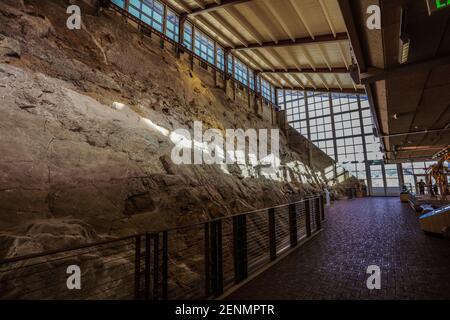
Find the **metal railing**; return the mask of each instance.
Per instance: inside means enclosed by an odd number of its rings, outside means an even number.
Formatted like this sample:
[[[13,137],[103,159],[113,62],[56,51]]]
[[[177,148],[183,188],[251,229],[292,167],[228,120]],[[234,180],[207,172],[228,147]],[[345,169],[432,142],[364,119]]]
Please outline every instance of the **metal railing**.
[[[216,219],[207,222],[168,230],[158,231],[90,244],[68,249],[51,251],[25,256],[0,260],[0,299],[132,299],[175,300],[208,299],[220,296],[226,290],[237,284],[278,258],[282,254],[296,247],[300,241],[308,238],[321,229],[324,213],[323,196],[319,195],[293,203]],[[81,272],[81,289],[70,290],[68,286],[71,275],[68,271],[68,266],[77,266]]]

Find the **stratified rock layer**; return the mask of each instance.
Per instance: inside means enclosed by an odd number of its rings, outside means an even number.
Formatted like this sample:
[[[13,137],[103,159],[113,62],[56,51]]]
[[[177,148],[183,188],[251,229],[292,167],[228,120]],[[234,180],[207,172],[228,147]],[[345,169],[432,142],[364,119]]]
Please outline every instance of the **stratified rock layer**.
[[[8,1],[0,3],[0,165],[0,234],[1,240],[0,257],[18,255],[95,241],[100,239],[189,224],[225,215],[287,202],[293,198],[320,190],[323,181],[317,172],[325,168],[325,164],[314,163],[314,168],[303,165],[307,156],[287,149],[285,136],[281,137],[282,164],[290,164],[277,181],[255,174],[248,175],[239,166],[179,166],[172,163],[170,155],[173,145],[164,130],[170,132],[178,128],[192,129],[193,121],[203,121],[205,128],[271,128],[272,124],[259,115],[243,101],[229,99],[221,89],[214,88],[211,77],[203,71],[191,72],[183,59],[177,60],[169,49],[158,49],[157,41],[143,36],[111,12],[105,12],[99,17],[83,14],[83,30],[70,31],[66,27],[64,1],[27,1],[28,7],[21,2]]]

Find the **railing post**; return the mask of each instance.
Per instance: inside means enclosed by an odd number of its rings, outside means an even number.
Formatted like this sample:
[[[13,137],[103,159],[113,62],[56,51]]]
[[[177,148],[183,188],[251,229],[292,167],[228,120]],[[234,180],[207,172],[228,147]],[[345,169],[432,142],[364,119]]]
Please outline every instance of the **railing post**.
[[[217,289],[218,278],[217,270],[218,266],[217,265],[218,258],[217,247],[217,230],[215,222],[211,222],[210,224],[211,228],[210,236],[211,244],[211,287],[213,295],[216,295]]]
[[[222,242],[223,244],[222,225],[222,221],[218,220],[216,226],[217,224],[217,257],[218,263],[217,261],[218,269],[217,267],[218,278],[217,276],[218,282],[217,291],[216,295],[218,296],[222,294],[223,292],[223,247]]]
[[[140,267],[141,257],[141,236],[136,236],[135,239],[135,259],[134,282],[134,296],[135,300],[139,300],[140,298],[140,279],[141,271]]]
[[[234,263],[235,283],[238,283],[247,278],[248,274],[247,246],[247,234],[246,219],[246,215],[239,216],[233,216],[233,235]]]
[[[289,205],[289,224],[290,244],[291,248],[297,246],[298,242],[297,228],[296,203],[293,203]]]
[[[151,265],[151,238],[150,234],[147,233],[145,236],[145,300],[149,300],[150,298],[150,285]]]
[[[321,207],[320,205],[321,211],[321,220],[324,221],[325,219],[325,202],[324,204],[325,198],[323,194],[320,195],[320,199]]]
[[[310,199],[308,198],[306,199],[305,200],[305,220],[307,237],[310,237],[311,235],[311,210]]]
[[[211,281],[212,293],[216,296],[220,296],[223,292],[223,262],[222,239],[222,221],[219,220],[211,222]]]
[[[321,205],[320,201],[321,199],[320,197],[316,197],[314,200],[316,203],[315,217],[316,225],[316,231],[320,230],[321,228]]]
[[[208,221],[204,226],[204,238],[205,244],[204,242],[205,249],[204,247],[205,253],[205,266],[204,264],[205,272],[205,297],[208,298],[211,294],[211,270],[212,266],[211,259],[211,248],[210,243],[211,245],[210,230],[210,224]]]
[[[269,242],[270,256],[270,260],[272,261],[276,260],[277,256],[276,247],[276,240],[275,219],[275,210],[274,208],[270,208],[268,212],[269,232]]]
[[[167,301],[168,297],[168,231],[164,231],[163,234],[163,238],[162,259],[162,299]]]
[[[154,255],[153,262],[154,262],[153,271],[153,300],[158,300],[159,298],[159,234],[154,234],[153,237],[154,247],[153,251]]]

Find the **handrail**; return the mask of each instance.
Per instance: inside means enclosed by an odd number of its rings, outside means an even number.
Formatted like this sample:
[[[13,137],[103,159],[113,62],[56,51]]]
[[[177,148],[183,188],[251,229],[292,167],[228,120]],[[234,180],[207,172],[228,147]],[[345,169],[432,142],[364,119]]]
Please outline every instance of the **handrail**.
[[[134,234],[126,236],[103,241],[99,241],[71,247],[59,249],[49,250],[37,253],[13,257],[4,259],[0,259],[0,265],[15,262],[22,260],[37,258],[52,254],[55,254],[83,249],[122,241],[129,240],[138,236],[144,236],[147,234],[156,234],[166,232],[171,232],[175,231],[194,227],[202,225],[206,223],[211,223],[239,216],[246,215],[266,210],[280,208],[292,204],[296,204],[301,203],[309,199],[312,199],[320,195],[316,195],[314,196],[309,196],[299,201],[287,204],[270,207],[229,215],[222,217],[211,219],[207,221],[200,222],[187,225],[164,229],[149,231],[142,233]]]
[[[0,261],[0,277],[2,284],[0,299],[47,299],[52,298],[97,299],[101,298],[118,299],[207,299],[221,296],[226,291],[285,254],[296,248],[298,244],[309,239],[322,229],[324,214],[323,193],[287,204],[249,211],[182,226],[147,232],[68,248],[9,258]],[[68,267],[74,265],[83,271],[84,286],[79,290],[68,290]]]

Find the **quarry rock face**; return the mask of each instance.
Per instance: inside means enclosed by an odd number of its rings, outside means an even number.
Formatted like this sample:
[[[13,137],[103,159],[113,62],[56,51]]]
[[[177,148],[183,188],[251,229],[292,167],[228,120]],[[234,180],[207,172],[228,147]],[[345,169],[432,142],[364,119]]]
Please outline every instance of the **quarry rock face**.
[[[0,64],[0,95],[4,98],[0,110],[2,125],[0,129],[0,151],[2,155],[0,182],[0,224],[3,230],[11,230],[5,236],[11,246],[2,249],[5,255],[29,253],[33,249],[50,249],[55,242],[44,241],[46,237],[39,236],[39,230],[46,229],[45,234],[63,238],[58,244],[78,244],[101,238],[95,232],[105,235],[116,234],[122,235],[176,225],[184,225],[210,217],[217,217],[254,208],[267,206],[274,203],[287,201],[287,197],[274,182],[255,179],[244,179],[231,175],[227,175],[215,166],[180,166],[173,164],[169,156],[171,148],[169,138],[148,127],[139,115],[127,107],[119,109],[103,105],[91,98],[64,87],[61,82],[41,74],[36,74],[5,64]],[[72,238],[64,227],[67,219],[71,219],[70,225],[77,229],[86,224],[93,227],[93,232],[80,232],[79,238]],[[20,238],[15,239],[13,232],[19,232]]]
[[[0,5],[0,159],[0,257],[9,257],[97,241],[103,239],[200,222],[212,218],[283,203],[322,190],[323,179],[317,172],[325,168],[316,163],[314,168],[304,165],[305,156],[288,149],[285,136],[280,137],[282,164],[295,164],[286,169],[278,180],[256,174],[248,175],[240,166],[196,165],[175,165],[170,157],[173,144],[166,133],[179,128],[192,129],[193,121],[202,121],[207,128],[271,128],[272,124],[255,114],[253,108],[241,101],[231,101],[222,90],[214,87],[209,75],[192,72],[185,61],[176,59],[172,52],[158,48],[156,40],[145,38],[109,11],[98,17],[85,15],[83,31],[70,31],[65,28],[65,6],[53,1],[28,1],[29,7],[18,1],[3,1]]]
[[[0,33],[0,55],[4,58],[20,58],[21,54],[21,50],[19,42],[13,39],[3,36]]]

